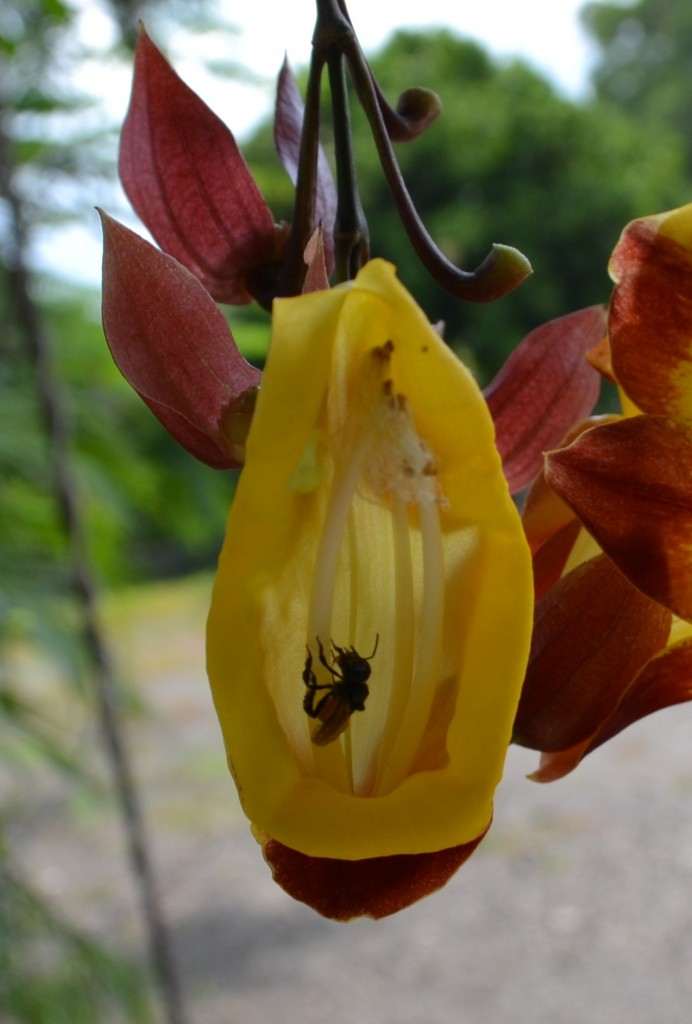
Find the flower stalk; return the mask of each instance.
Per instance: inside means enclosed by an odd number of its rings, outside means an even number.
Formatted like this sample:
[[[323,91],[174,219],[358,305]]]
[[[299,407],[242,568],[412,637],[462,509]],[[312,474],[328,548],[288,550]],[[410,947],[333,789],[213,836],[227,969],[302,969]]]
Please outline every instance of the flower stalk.
[[[352,141],[351,122],[343,53],[331,50],[327,59],[332,109],[337,190],[337,212],[334,230],[336,280],[341,281],[352,279],[369,257],[369,240],[367,224],[358,191]]]
[[[321,80],[324,63],[324,57],[318,48],[313,46],[309,71],[299,150],[293,218],[282,267],[277,283],[277,294],[282,296],[299,294],[302,290],[305,273],[304,254],[315,229],[321,98]]]
[[[357,191],[353,158],[345,72],[347,64],[356,94],[368,120],[384,174],[403,225],[415,252],[432,277],[449,293],[468,302],[491,302],[515,288],[532,271],[529,262],[517,249],[496,243],[475,271],[463,271],[446,258],[425,228],[404,181],[392,147],[390,133],[399,140],[412,139],[434,120],[440,109],[438,98],[424,90],[409,90],[400,106],[405,114],[389,110],[376,84],[352,26],[344,0],[317,0],[317,16],[310,67],[292,233],[280,281],[279,295],[297,294],[306,272],[302,257],[317,225],[313,217],[318,144],[321,74],[326,63],[330,82],[337,171],[338,205],[336,235],[338,281],[352,278],[368,257],[367,227]]]

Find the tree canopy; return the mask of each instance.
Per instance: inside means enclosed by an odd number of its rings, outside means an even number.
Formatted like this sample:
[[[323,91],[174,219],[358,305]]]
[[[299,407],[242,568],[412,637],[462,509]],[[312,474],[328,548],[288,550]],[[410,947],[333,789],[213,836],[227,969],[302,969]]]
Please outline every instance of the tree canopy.
[[[396,261],[403,280],[432,318],[445,321],[448,342],[471,353],[483,380],[487,380],[525,333],[546,320],[608,298],[607,259],[625,223],[634,217],[678,204],[684,195],[681,139],[663,123],[643,135],[638,124],[604,102],[577,103],[561,97],[546,79],[521,61],[496,62],[478,45],[443,30],[425,34],[400,31],[372,62],[377,77],[390,100],[408,86],[432,86],[442,99],[443,114],[419,139],[399,146],[397,153],[406,182],[429,231],[451,260],[470,270],[479,263],[494,241],[516,246],[529,257],[536,273],[513,294],[488,306],[471,306],[450,298],[429,279],[404,236],[363,117],[354,104],[355,144],[363,206],[370,220],[373,253]],[[249,146],[249,159],[273,208],[290,218],[289,191],[274,167],[266,125]]]
[[[582,13],[583,24],[598,48],[599,54],[592,80],[598,96],[610,102],[635,119],[641,128],[646,123],[647,131],[657,123],[664,123],[679,136],[684,152],[688,174],[692,169],[692,139],[689,132],[690,116],[692,112],[692,6],[678,0],[638,0],[625,6],[614,3],[588,3]]]

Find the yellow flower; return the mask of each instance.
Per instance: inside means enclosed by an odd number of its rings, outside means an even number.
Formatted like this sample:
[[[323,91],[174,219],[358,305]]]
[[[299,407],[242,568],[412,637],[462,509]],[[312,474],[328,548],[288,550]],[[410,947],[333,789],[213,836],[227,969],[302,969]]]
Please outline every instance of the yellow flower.
[[[229,759],[245,811],[260,841],[274,840],[311,857],[352,860],[434,852],[479,839],[490,823],[494,791],[500,779],[528,652],[533,601],[529,552],[502,473],[488,409],[471,375],[443,343],[386,262],[376,260],[363,267],[356,280],[327,291],[276,301],[271,349],[247,445],[247,457],[230,514],[209,616],[208,670]]]

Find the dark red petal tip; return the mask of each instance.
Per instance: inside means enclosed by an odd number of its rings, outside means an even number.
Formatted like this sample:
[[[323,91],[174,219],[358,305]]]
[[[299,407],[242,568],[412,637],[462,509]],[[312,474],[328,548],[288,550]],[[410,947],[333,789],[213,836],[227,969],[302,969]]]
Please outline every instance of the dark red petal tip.
[[[472,842],[436,852],[420,854],[406,854],[353,861],[307,856],[270,839],[264,846],[264,856],[272,870],[274,880],[292,897],[306,904],[327,918],[344,922],[363,916],[379,919],[394,914],[443,887],[475,850],[484,837],[485,833]]]

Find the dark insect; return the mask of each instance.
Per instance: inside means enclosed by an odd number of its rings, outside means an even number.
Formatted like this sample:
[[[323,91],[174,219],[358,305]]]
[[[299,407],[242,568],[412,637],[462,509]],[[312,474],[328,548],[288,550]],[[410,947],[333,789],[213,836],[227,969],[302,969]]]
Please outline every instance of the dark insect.
[[[317,637],[320,662],[332,676],[332,682],[319,685],[312,667],[313,656],[309,646],[306,647],[307,655],[302,677],[307,689],[303,702],[303,708],[308,715],[322,723],[311,739],[317,745],[326,745],[336,739],[345,729],[353,712],[364,710],[369,691],[367,683],[371,673],[370,663],[376,652],[379,639],[378,635],[371,655],[367,657],[360,656],[354,647],[342,648],[332,643],[332,665],[328,661],[321,642]],[[318,691],[326,692],[318,698]]]

